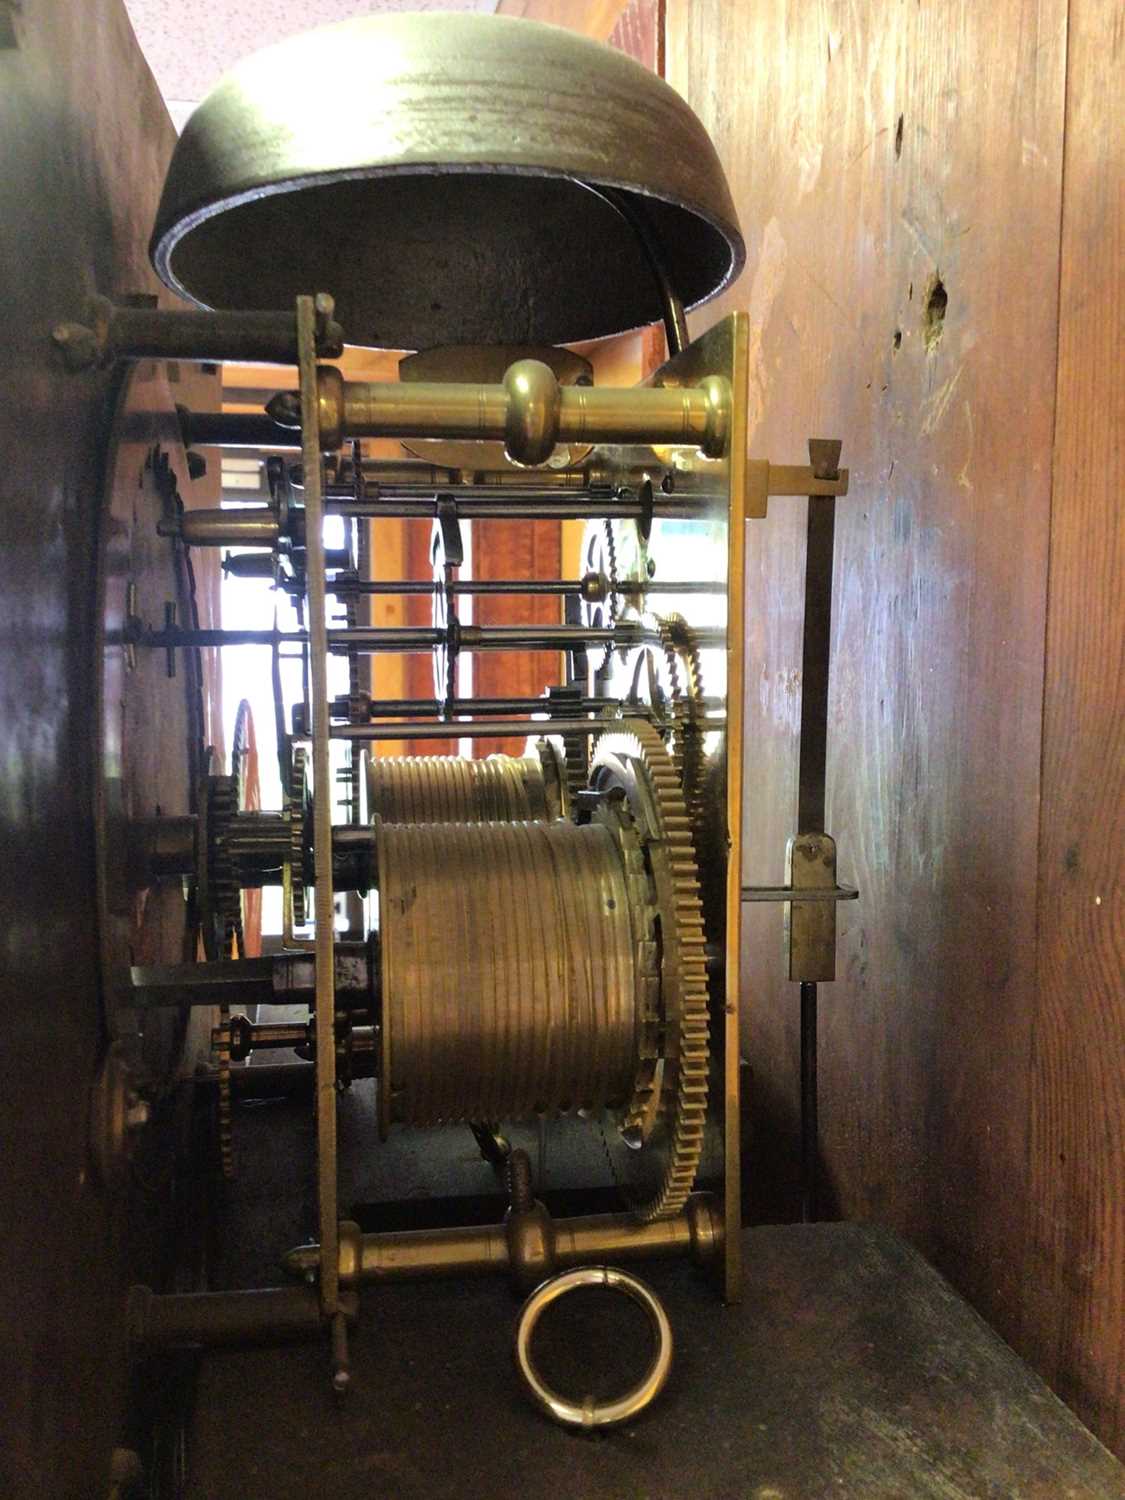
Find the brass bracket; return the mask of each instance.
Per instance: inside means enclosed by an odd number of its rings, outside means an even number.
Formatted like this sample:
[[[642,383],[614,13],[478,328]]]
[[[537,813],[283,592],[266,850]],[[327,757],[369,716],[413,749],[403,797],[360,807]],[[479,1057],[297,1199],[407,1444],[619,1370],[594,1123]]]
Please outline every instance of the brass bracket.
[[[836,905],[839,898],[836,874],[836,842],[826,833],[802,833],[789,841],[786,859],[788,887],[795,893],[806,890],[817,895],[811,900],[792,899],[785,907],[785,934],[788,953],[788,978],[800,982],[832,981],[836,976]]]
[[[764,460],[749,459],[746,463],[746,504],[745,515],[747,519],[766,519],[769,496],[842,496],[848,493],[849,471],[843,468],[829,475],[819,474],[814,466],[780,465]]]

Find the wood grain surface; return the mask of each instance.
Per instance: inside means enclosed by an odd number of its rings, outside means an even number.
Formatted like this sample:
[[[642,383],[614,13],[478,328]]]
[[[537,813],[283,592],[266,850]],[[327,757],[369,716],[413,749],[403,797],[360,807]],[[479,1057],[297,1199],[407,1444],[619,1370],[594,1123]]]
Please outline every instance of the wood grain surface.
[[[752,314],[753,455],[799,461],[809,435],[842,437],[853,489],[838,511],[828,829],[839,841],[841,879],[861,887],[859,904],[841,908],[840,981],[823,989],[820,1026],[821,1150],[831,1212],[891,1223],[912,1238],[1015,1346],[1030,1353],[1101,1433],[1120,1443],[1122,1180],[1121,920],[1109,875],[1120,866],[1120,549],[1113,490],[1120,422],[1110,376],[1120,340],[1120,205],[1120,143],[1108,98],[1122,22],[1114,6],[1089,0],[1074,6],[1063,208],[1068,15],[1065,0],[1005,0],[986,9],[954,0],[899,6],[672,1],[667,8],[667,74],[705,120],[727,169],[751,253],[743,280],[696,327],[734,303]],[[771,520],[749,532],[748,880],[777,882],[794,814],[804,516],[798,503],[771,501]],[[746,1046],[755,1077],[751,1199],[761,1217],[792,1217],[796,1207],[797,995],[782,977],[779,915],[759,908],[748,919]],[[1064,314],[1059,327],[1060,215]]]
[[[1024,1345],[1051,1382],[1111,1444],[1125,1447],[1125,883],[1122,869],[1125,844],[1125,548],[1121,496],[1123,400],[1120,358],[1125,325],[1122,171],[1125,161],[1125,122],[1119,102],[1125,21],[1121,8],[1098,0],[1071,0],[1059,312],[1059,348],[1050,549],[1040,828],[1038,988],[1031,1054],[1030,1221],[1025,1270]]]
[[[684,1261],[651,1262],[642,1273],[664,1300],[677,1343],[674,1373],[656,1405],[628,1427],[583,1441],[537,1413],[513,1374],[510,1346],[517,1303],[499,1277],[367,1287],[378,1314],[361,1318],[352,1339],[355,1388],[330,1421],[322,1420],[324,1349],[315,1345],[210,1352],[202,1362],[187,1500],[240,1500],[261,1494],[265,1475],[271,1500],[303,1500],[329,1492],[340,1500],[527,1500],[531,1495],[578,1500],[850,1500],[1117,1500],[1125,1477],[1119,1465],[929,1265],[900,1238],[873,1225],[758,1226],[743,1235],[748,1294],[738,1307],[719,1308],[711,1285]],[[624,1321],[622,1299],[587,1302],[574,1297],[551,1327],[545,1318],[536,1337],[536,1357],[548,1379],[565,1392],[621,1390],[635,1377],[641,1355],[636,1324]],[[237,1236],[242,1218],[252,1230],[249,1248],[263,1245],[262,1211],[287,1212],[285,1196],[248,1192],[230,1207],[229,1233]],[[243,1404],[257,1415],[232,1445],[225,1413]],[[268,1176],[279,1160],[272,1131],[257,1162]]]
[[[473,529],[473,577],[480,579],[540,579],[561,577],[561,523],[548,521],[522,522],[491,520],[476,524]],[[547,687],[564,681],[560,653],[492,652],[476,653],[472,661],[474,697],[539,696]],[[473,619],[480,625],[562,624],[561,599],[557,596],[496,595],[476,597],[473,601]],[[496,753],[523,754],[526,738],[480,741],[473,746],[477,757]]]

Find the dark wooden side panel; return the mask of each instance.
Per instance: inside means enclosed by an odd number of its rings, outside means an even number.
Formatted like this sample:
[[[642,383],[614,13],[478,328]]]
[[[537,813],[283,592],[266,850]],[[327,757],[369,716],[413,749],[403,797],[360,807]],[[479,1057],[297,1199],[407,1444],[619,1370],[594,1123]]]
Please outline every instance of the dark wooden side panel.
[[[157,289],[144,250],[174,133],[119,0],[27,0],[0,8],[0,486],[0,838],[6,868],[0,907],[0,997],[4,1032],[0,1110],[0,1278],[4,1288],[0,1333],[0,1492],[7,1496],[99,1497],[108,1491],[110,1448],[120,1439],[125,1377],[122,1212],[96,1185],[88,1157],[87,1111],[99,1046],[93,849],[93,647],[95,548],[111,386],[109,375],[67,376],[49,341],[55,322],[80,315],[89,291],[118,296]]]
[[[1038,810],[1055,373],[1066,31],[1066,0],[923,0],[918,4],[787,4],[782,0],[670,0],[667,16],[667,75],[702,116],[727,167],[749,247],[748,271],[725,301],[751,313],[752,453],[780,461],[802,460],[808,435],[842,437],[853,484],[838,516],[828,818],[840,848],[840,877],[861,887],[861,902],[841,910],[840,980],[822,989],[821,1143],[829,1212],[880,1219],[907,1233],[1011,1342],[1030,1350],[1024,1317],[1032,1038],[1035,1021]],[[772,500],[770,521],[750,525],[748,579],[747,878],[776,883],[794,818],[804,514],[800,502]],[[796,1213],[797,993],[782,978],[780,913],[754,910],[748,923],[746,1046],[755,1074],[751,1197],[760,1216],[791,1217]],[[696,314],[697,328],[724,309]]]
[[[1119,99],[1125,36],[1122,8],[1099,0],[1071,0],[1059,317],[1059,354],[1048,607],[1039,888],[1039,990],[1032,1049],[1030,1227],[1024,1340],[1042,1372],[1108,1443],[1125,1446],[1125,886],[1122,879],[1125,844],[1125,533],[1122,526],[1122,345],[1125,323],[1122,173],[1125,166],[1125,125]]]

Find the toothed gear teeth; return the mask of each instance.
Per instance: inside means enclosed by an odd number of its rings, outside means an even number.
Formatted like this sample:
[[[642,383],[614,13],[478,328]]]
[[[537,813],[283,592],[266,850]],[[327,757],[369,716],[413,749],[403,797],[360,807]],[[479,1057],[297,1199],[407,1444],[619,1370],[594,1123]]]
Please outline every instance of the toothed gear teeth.
[[[668,1130],[667,1157],[659,1187],[647,1201],[633,1206],[638,1219],[649,1221],[674,1215],[682,1209],[694,1185],[703,1148],[707,1112],[709,1059],[709,999],[698,874],[689,818],[677,770],[658,732],[644,720],[625,720],[598,740],[593,759],[594,775],[602,767],[612,779],[614,761],[638,762],[654,794],[655,826],[641,836],[642,845],[647,842],[660,911],[663,948],[661,977],[663,1052],[660,1085]],[[626,1129],[635,1121],[632,1113],[642,1092],[656,1090],[655,1078],[645,1078],[643,1067],[636,1092],[623,1122]]]
[[[221,1005],[219,1035],[216,1043],[219,1116],[219,1142],[222,1176],[229,1181],[234,1175],[231,1067],[231,1013],[229,1005]]]
[[[702,703],[703,685],[700,655],[694,634],[684,619],[677,614],[664,617],[655,617],[671,688],[672,704],[672,757],[678,773],[688,815],[694,828],[701,809],[703,753]]]
[[[308,919],[304,876],[305,831],[308,759],[306,749],[300,745],[293,750],[291,781],[291,791],[288,808],[290,839],[289,867],[292,914],[292,926],[303,927]]]
[[[232,738],[230,775],[208,778],[208,853],[207,910],[205,917],[214,932],[221,928],[221,956],[229,957],[233,945],[240,957],[244,946],[240,884],[237,871],[228,850],[226,834],[246,802],[246,776],[250,745],[250,706],[243,699],[238,708]],[[220,1005],[217,1044],[219,1142],[222,1173],[227,1180],[234,1177],[231,1068],[231,1013],[228,1005]]]

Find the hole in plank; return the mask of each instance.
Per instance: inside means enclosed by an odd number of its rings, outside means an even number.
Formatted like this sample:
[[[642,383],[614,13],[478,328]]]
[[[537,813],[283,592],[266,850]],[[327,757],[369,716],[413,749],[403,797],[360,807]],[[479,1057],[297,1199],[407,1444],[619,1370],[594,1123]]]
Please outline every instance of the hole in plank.
[[[940,275],[936,275],[931,283],[926,299],[923,317],[923,335],[926,348],[929,353],[934,353],[942,337],[948,302],[948,295]]]

